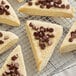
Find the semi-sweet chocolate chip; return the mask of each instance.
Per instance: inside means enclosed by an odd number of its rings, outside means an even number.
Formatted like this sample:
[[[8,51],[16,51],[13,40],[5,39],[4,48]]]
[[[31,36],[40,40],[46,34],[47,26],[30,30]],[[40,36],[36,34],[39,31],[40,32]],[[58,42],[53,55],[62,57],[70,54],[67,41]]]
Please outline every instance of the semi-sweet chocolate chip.
[[[1,40],[0,39],[0,44],[3,44],[5,42]]]
[[[1,31],[0,33],[0,37],[4,36],[3,35]]]
[[[54,29],[53,28],[49,28],[50,27],[46,28],[42,26],[38,27],[34,25],[31,22],[29,25],[35,32],[33,33],[33,35],[36,40],[39,40],[39,45],[41,49],[45,49],[46,48],[46,45],[51,45],[52,43],[50,42],[50,38],[54,38],[55,37],[54,34],[52,34],[54,32]],[[35,29],[35,28],[38,28],[38,30]],[[51,33],[51,34],[50,34]]]
[[[32,2],[30,0],[28,3],[29,6],[32,6]]]

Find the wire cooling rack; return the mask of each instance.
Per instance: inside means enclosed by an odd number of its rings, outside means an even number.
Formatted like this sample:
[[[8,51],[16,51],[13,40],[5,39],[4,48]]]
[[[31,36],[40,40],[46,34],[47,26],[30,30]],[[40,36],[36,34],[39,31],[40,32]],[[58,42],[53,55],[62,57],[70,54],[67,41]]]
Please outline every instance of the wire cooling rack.
[[[67,34],[70,27],[76,19],[76,14],[74,18],[70,19],[61,18],[45,17],[35,16],[31,16],[20,14],[19,13],[17,10],[17,8],[21,5],[25,3],[19,3],[15,0],[8,0],[11,4],[15,10],[21,22],[21,26],[19,27],[15,27],[7,26],[4,24],[0,24],[0,30],[5,30],[10,31],[18,35],[20,39],[18,45],[19,43],[22,47],[24,58],[25,63],[27,72],[27,76],[51,76],[55,74],[60,71],[64,70],[65,68],[67,69],[66,67],[75,62],[76,58],[76,54],[75,50],[74,52],[72,52],[65,54],[61,55],[59,52],[59,48],[66,34]],[[59,24],[63,26],[63,30],[64,30],[63,36],[59,42],[59,43],[55,49],[55,50],[52,56],[44,70],[39,73],[37,71],[35,62],[32,51],[30,45],[25,29],[25,21],[28,20],[32,20],[30,19],[37,20],[41,20],[43,21],[55,23]],[[1,55],[0,56],[0,67],[1,67],[8,56],[13,48],[17,46],[16,45],[10,49],[5,53]],[[76,8],[76,2],[74,0],[70,0],[70,4]]]

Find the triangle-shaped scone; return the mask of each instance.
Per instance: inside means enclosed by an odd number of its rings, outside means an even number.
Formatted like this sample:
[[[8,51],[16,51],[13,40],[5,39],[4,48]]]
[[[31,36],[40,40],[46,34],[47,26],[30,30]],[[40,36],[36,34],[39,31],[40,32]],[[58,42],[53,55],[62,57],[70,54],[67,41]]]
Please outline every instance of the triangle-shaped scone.
[[[31,15],[37,15],[44,16],[48,16],[61,17],[70,18],[74,16],[74,10],[69,3],[68,0],[32,0],[26,3],[18,9],[20,12]]]
[[[33,20],[28,20],[26,23],[26,29],[28,37],[30,41],[31,45],[33,51],[37,66],[38,71],[41,71],[47,64],[50,58],[51,57],[55,47],[56,47],[57,44],[59,40],[62,35],[63,31],[62,27],[56,24],[55,24],[44,22]]]
[[[7,0],[0,0],[0,23],[3,23],[14,26],[19,26],[20,24],[20,22],[14,10]]]
[[[72,51],[76,50],[76,21],[71,28],[63,41],[63,42],[60,48],[60,52],[63,53]]]
[[[4,64],[0,70],[0,76],[26,76],[26,71],[24,61],[22,52],[21,47],[19,44],[11,53],[6,60]]]
[[[0,54],[1,54],[6,51],[11,47],[17,43],[19,39],[18,36],[17,37],[14,33],[6,31],[0,31]]]

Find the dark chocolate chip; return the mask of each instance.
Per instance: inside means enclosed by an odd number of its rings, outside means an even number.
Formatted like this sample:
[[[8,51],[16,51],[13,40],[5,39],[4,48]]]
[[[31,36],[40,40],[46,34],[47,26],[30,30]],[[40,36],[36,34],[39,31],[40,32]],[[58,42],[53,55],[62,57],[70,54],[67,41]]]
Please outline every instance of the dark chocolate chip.
[[[5,14],[8,15],[10,15],[10,12],[6,10],[5,9]]]
[[[18,57],[19,56],[15,55],[11,57],[11,60],[15,61]]]
[[[55,3],[60,4],[62,3],[62,0],[53,0]]]
[[[32,2],[30,0],[28,3],[29,6],[32,6]]]
[[[41,31],[38,33],[39,37],[43,37],[45,34],[45,33]]]
[[[48,33],[49,32],[53,32],[55,30],[52,28],[47,28]]]
[[[45,29],[42,25],[40,28],[40,31],[45,32]]]
[[[0,37],[4,36],[3,35],[0,31]]]
[[[74,40],[71,38],[69,38],[69,42],[72,42]]]
[[[40,5],[40,8],[44,8],[44,6],[42,5]]]
[[[44,43],[40,41],[39,44],[40,48],[43,50],[44,50],[46,46],[45,45]]]
[[[35,5],[39,5],[39,2],[35,2]]]
[[[33,24],[31,23],[28,25],[31,27],[33,27]]]
[[[38,32],[34,32],[33,34],[35,37],[38,36]]]
[[[46,9],[47,7],[49,9],[51,6],[48,2],[46,5]]]
[[[63,4],[62,3],[61,8],[65,8],[65,5]]]
[[[53,38],[56,37],[52,34],[48,36],[51,38]]]
[[[66,5],[66,8],[69,9],[70,7],[70,5]]]
[[[5,4],[6,3],[2,0],[1,3],[1,4]]]
[[[5,5],[5,8],[9,9],[9,5]]]
[[[3,15],[5,11],[4,10],[3,11],[4,7],[0,5],[0,15]]]
[[[5,42],[1,40],[0,39],[0,44],[3,44]]]

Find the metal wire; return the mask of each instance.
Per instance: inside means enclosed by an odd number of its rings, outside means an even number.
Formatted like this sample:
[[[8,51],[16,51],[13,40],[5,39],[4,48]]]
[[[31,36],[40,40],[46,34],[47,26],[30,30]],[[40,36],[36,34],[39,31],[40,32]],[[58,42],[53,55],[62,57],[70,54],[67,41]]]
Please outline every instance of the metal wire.
[[[67,54],[61,55],[59,52],[59,48],[65,36],[68,32],[69,29],[75,20],[76,18],[76,16],[72,19],[58,18],[48,17],[32,16],[31,16],[20,14],[19,13],[17,10],[17,8],[21,5],[25,3],[20,3],[20,4],[18,3],[14,0],[15,1],[11,0],[8,0],[11,4],[15,10],[21,22],[21,26],[19,27],[15,27],[7,26],[4,24],[0,24],[0,30],[5,30],[9,31],[8,30],[18,35],[20,39],[19,42],[19,43],[22,47],[24,58],[25,63],[28,76],[51,76],[56,73],[60,71],[65,69],[69,65],[75,62],[76,55],[75,52],[72,52]],[[48,22],[56,23],[62,25],[64,29],[64,31],[63,36],[59,42],[59,43],[55,49],[54,53],[53,54],[53,55],[49,61],[47,65],[43,71],[39,73],[37,71],[35,62],[32,51],[30,45],[25,29],[25,22],[27,19],[40,20]],[[5,53],[1,55],[0,56],[0,67],[2,66],[7,57],[10,53],[11,51],[16,45],[10,49]],[[76,8],[76,2],[74,0],[70,0],[70,4]]]

